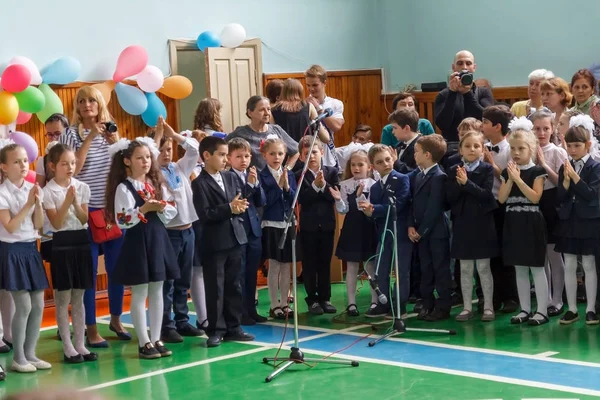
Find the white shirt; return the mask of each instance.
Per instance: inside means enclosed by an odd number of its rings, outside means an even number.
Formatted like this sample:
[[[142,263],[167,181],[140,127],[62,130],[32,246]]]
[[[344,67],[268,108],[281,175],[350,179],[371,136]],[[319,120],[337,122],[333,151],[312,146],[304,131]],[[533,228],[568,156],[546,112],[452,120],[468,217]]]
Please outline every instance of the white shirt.
[[[422,171],[422,172],[424,176],[427,175],[428,172],[436,166],[439,164],[436,163],[431,166],[423,170]]]
[[[88,185],[72,177],[70,184],[66,187],[59,186],[54,179],[50,180],[43,189],[44,195],[43,207],[46,210],[52,209],[58,211],[62,206],[70,186],[75,187],[77,201],[80,205],[89,204],[90,198],[90,190]],[[61,228],[57,228],[50,224],[50,229],[52,232],[67,231],[72,231],[86,229],[88,225],[87,223],[82,224],[75,214],[75,207],[70,205],[62,226]]]
[[[12,218],[20,212],[26,204],[30,191],[34,185],[26,181],[23,184],[19,189],[7,179],[0,186],[0,210],[9,210],[10,217]],[[26,242],[36,241],[40,237],[39,232],[34,227],[32,218],[35,206],[32,206],[20,226],[13,233],[9,233],[0,223],[0,241],[5,243]],[[43,203],[43,191],[40,191],[40,196]]]
[[[139,218],[144,216],[138,209],[134,196],[124,183],[120,183],[117,188],[115,196],[115,217],[119,228],[124,229],[131,228],[136,225],[142,220]],[[161,221],[166,225],[177,215],[177,210],[175,206],[170,203],[174,203],[173,197],[166,187],[166,185],[154,190],[162,190],[162,199],[168,202],[163,212],[157,214]],[[133,186],[136,191],[143,191],[145,187],[144,183],[130,178],[126,178]]]
[[[575,167],[574,168],[577,174],[580,175],[580,173],[587,162],[591,156],[590,154],[587,154],[579,160],[575,161],[574,162]]]
[[[408,141],[404,142],[402,142],[406,144],[406,147],[399,152],[398,154],[398,158],[400,158],[406,150],[407,147],[414,141],[418,139],[420,135],[418,134]]]
[[[567,153],[565,149],[561,147],[559,147],[552,143],[550,143],[541,148],[545,159],[546,163],[551,170],[557,173],[564,162],[567,158]],[[551,179],[546,179],[544,186],[544,190],[551,189],[557,186],[549,180]]]
[[[349,211],[348,195],[355,193],[361,183],[363,183],[364,187],[362,195],[356,199],[357,203],[357,207],[359,201],[366,200],[372,186],[376,181],[371,178],[359,179],[351,178],[340,182],[340,188],[341,200],[336,202],[336,208],[339,213],[344,214]]]
[[[167,185],[176,205],[177,211],[177,215],[170,221],[166,224],[167,228],[173,228],[187,225],[195,222],[198,218],[193,202],[193,195],[191,187],[190,177],[196,167],[199,154],[199,144],[194,138],[187,138],[181,145],[186,151],[184,156],[175,163],[171,163],[170,167],[175,171],[174,173],[180,182],[173,187],[169,183],[168,178],[169,172],[161,168],[161,171],[167,180]]]
[[[335,156],[334,133],[327,127],[330,137],[330,141],[324,147],[324,152],[322,160],[323,165],[335,167],[337,163]],[[343,114],[344,108],[343,102],[337,99],[326,96],[321,104],[322,109],[331,108],[333,111],[333,115],[330,117],[342,120],[344,120]],[[326,123],[322,125],[326,127]]]
[[[215,173],[217,174],[209,174],[216,182],[223,191],[224,192],[225,192],[225,188],[222,176],[221,176],[220,172]]]
[[[52,226],[45,212],[44,215],[44,224],[43,224],[41,240],[43,242],[47,241],[52,240],[51,235],[52,237]],[[41,156],[36,159],[35,166],[36,175],[46,177],[45,171],[44,160],[44,156]]]
[[[501,171],[507,168],[508,163],[511,157],[510,152],[510,146],[505,138],[495,145],[499,147],[499,152],[490,151],[495,163]],[[501,185],[501,180],[494,175],[494,182],[492,190],[493,194],[496,199],[498,198],[498,192]]]
[[[317,192],[324,192],[326,187],[326,185],[325,185],[321,188],[317,187],[314,181],[313,181],[311,185],[312,188]],[[315,178],[316,178],[318,171],[316,172],[312,170],[308,169],[308,171],[310,171]]]

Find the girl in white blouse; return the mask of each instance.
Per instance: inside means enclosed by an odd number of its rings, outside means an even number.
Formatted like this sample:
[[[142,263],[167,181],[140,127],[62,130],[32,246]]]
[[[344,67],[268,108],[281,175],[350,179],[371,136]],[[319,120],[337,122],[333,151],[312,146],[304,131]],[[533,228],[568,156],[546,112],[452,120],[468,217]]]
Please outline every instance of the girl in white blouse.
[[[171,195],[164,184],[164,179],[158,169],[156,158],[159,152],[153,140],[149,138],[138,138],[130,142],[123,138],[109,148],[112,159],[106,193],[107,215],[110,221],[115,221],[121,229],[126,230],[124,241],[116,264],[113,278],[115,282],[132,287],[131,306],[131,315],[139,343],[139,358],[154,359],[172,355],[171,351],[166,348],[160,339],[163,311],[163,298],[162,287],[165,280],[180,278],[177,261],[165,226],[178,214]],[[148,337],[145,307],[146,299],[149,299],[148,314],[150,333]]]
[[[63,346],[65,363],[78,363],[97,360],[97,354],[87,350],[84,344],[85,316],[83,301],[84,291],[93,287],[93,262],[89,236],[87,232],[88,208],[90,197],[90,190],[88,185],[73,178],[76,167],[76,158],[73,150],[64,144],[56,144],[48,153],[48,168],[53,172],[54,178],[48,182],[44,188],[44,207],[53,232],[53,242],[50,259],[52,279],[56,304],[56,317]],[[71,303],[74,334],[74,346],[71,342],[69,328],[69,305]]]
[[[0,151],[0,164],[2,171],[3,182],[0,186],[0,288],[10,292],[14,300],[16,310],[12,323],[14,357],[11,368],[18,372],[34,372],[40,369],[51,369],[51,364],[36,357],[35,350],[40,330],[44,306],[44,289],[48,288],[48,282],[40,254],[37,248],[38,231],[42,227],[44,220],[42,204],[43,193],[40,187],[25,181],[29,168],[29,161],[25,150],[22,146],[14,144],[5,145]]]

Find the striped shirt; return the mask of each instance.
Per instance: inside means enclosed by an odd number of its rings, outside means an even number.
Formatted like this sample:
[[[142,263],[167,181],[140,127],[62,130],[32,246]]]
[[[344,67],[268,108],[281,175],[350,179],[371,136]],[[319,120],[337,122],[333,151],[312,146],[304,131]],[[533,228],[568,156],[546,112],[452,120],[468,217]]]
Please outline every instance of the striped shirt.
[[[85,183],[89,186],[91,193],[89,204],[90,208],[105,208],[105,198],[106,186],[110,169],[111,161],[108,151],[109,145],[103,136],[99,135],[93,139],[87,155],[86,160],[81,170],[77,176],[77,179]],[[77,127],[71,127],[59,137],[59,143],[65,144],[77,151],[81,148],[83,141],[78,132]],[[89,130],[84,130],[83,137],[87,137]]]

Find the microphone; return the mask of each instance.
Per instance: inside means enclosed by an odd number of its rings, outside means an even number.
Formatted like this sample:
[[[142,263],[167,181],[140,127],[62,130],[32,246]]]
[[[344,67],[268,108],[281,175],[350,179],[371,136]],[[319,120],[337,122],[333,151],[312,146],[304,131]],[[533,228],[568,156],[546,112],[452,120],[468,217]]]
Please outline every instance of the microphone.
[[[324,119],[329,117],[333,115],[333,111],[332,108],[326,108],[313,120],[310,122],[310,126],[311,126],[322,121]]]
[[[386,296],[382,293],[376,281],[369,275],[368,276],[369,283],[371,287],[376,293],[378,297],[379,302],[382,304],[387,304],[388,301]]]

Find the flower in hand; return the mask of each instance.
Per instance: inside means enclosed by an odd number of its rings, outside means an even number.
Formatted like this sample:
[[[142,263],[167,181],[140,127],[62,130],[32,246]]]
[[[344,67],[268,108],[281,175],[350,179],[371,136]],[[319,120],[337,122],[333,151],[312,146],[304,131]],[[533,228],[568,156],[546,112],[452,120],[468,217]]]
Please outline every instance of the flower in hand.
[[[370,217],[373,213],[374,209],[373,203],[372,205],[369,201],[359,201],[358,205],[359,205],[360,210],[362,210],[364,214]]]

